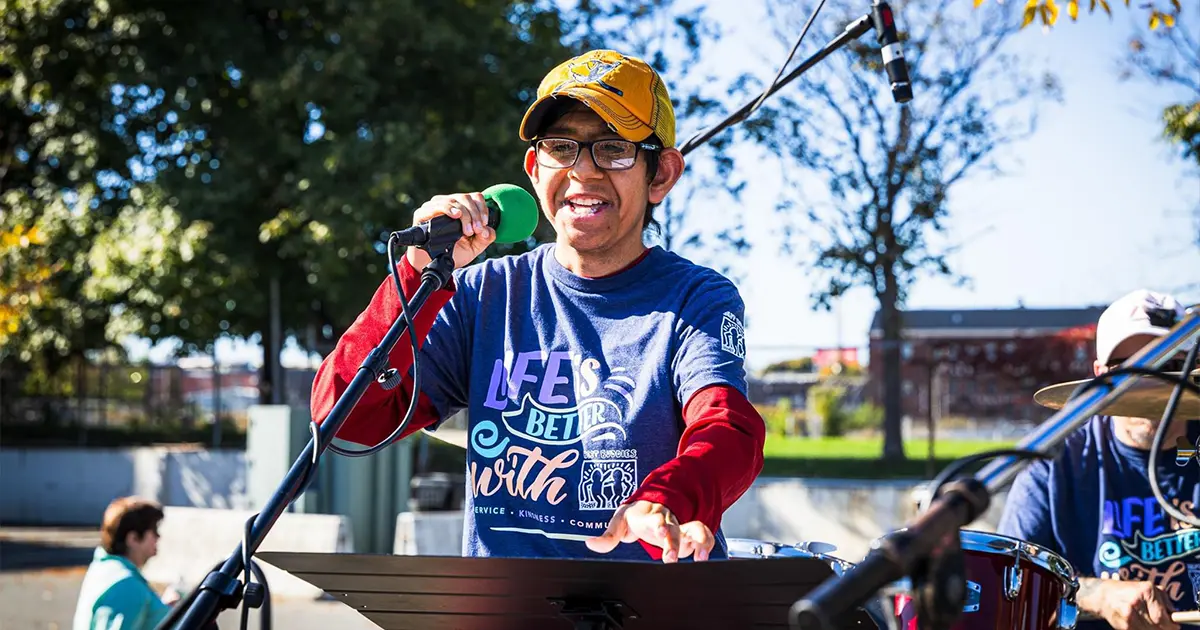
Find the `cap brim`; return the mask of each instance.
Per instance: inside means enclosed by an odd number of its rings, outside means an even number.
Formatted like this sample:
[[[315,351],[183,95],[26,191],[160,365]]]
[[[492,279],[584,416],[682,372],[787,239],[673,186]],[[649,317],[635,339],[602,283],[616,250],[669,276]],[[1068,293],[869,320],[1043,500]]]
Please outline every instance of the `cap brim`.
[[[1114,355],[1118,349],[1131,340],[1140,337],[1148,338],[1136,345],[1117,355],[1130,356],[1151,340],[1162,336],[1170,332],[1169,329],[1158,327],[1146,327],[1129,331],[1115,344],[1107,357],[1097,357],[1103,363],[1108,363]]]
[[[522,141],[532,141],[544,118],[559,97],[567,97],[580,101],[602,118],[624,139],[636,142],[643,141],[653,133],[653,129],[634,115],[618,101],[603,91],[583,86],[572,86],[538,99],[527,111],[520,126],[519,136]]]
[[[1156,419],[1161,418],[1174,387],[1171,383],[1150,377],[1140,378],[1114,401],[1096,413],[1107,415]],[[1039,405],[1056,410],[1064,407],[1072,394],[1080,385],[1092,379],[1085,379],[1051,385],[1034,393],[1034,401]],[[1185,390],[1180,399],[1176,414],[1177,418],[1191,419],[1200,418],[1200,396]],[[1192,381],[1200,383],[1200,368],[1191,373]],[[1170,374],[1180,376],[1179,371]]]

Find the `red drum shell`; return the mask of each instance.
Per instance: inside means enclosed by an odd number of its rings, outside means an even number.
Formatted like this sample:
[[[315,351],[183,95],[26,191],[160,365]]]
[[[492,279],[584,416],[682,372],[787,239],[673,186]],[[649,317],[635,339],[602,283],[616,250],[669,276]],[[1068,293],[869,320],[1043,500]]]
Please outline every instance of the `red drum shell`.
[[[1076,612],[1074,597],[1078,584],[1074,571],[1061,557],[1039,546],[1012,538],[984,532],[961,530],[960,534],[969,589],[967,606],[952,630],[992,629],[1017,630],[1041,630],[1074,627]],[[911,598],[904,594],[894,595],[896,613],[906,630],[918,630],[917,618]],[[1013,579],[1014,569],[1019,581]]]

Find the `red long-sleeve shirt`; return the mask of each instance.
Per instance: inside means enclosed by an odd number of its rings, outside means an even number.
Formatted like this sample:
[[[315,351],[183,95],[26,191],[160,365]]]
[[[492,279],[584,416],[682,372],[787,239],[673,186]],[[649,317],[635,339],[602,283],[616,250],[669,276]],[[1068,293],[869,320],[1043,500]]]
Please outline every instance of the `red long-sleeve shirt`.
[[[740,391],[727,385],[712,385],[696,391],[682,408],[684,428],[676,456],[649,473],[625,503],[644,500],[665,505],[682,524],[696,519],[716,532],[724,512],[747,490],[762,468],[765,427],[763,419]],[[357,372],[364,358],[378,344],[401,310],[390,277],[380,284],[368,308],[361,313],[319,368],[312,389],[311,408],[314,419],[322,423]],[[390,365],[406,375],[399,387],[389,391],[375,385],[370,385],[337,434],[341,439],[372,446],[390,435],[404,416],[412,396],[412,379],[407,374],[413,362],[406,332],[390,353]],[[440,309],[451,299],[454,289],[453,285],[433,293],[416,316],[415,330],[419,344],[426,338]],[[430,399],[422,392],[413,419],[400,438],[440,421],[441,417]],[[419,273],[409,265],[406,258],[400,264],[401,284],[406,296],[413,295],[420,281]],[[643,545],[654,559],[660,558],[660,549]]]

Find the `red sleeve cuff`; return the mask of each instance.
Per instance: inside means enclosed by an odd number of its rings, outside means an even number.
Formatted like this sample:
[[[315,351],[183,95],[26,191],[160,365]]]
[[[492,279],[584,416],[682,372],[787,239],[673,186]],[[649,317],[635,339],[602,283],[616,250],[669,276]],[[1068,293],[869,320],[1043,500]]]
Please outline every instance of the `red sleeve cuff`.
[[[687,402],[683,414],[686,426],[681,438],[677,456],[651,472],[626,502],[644,500],[663,505],[682,523],[698,520],[717,533],[724,512],[747,490],[762,469],[765,426],[763,419],[740,391],[728,385],[713,385],[700,390]]]

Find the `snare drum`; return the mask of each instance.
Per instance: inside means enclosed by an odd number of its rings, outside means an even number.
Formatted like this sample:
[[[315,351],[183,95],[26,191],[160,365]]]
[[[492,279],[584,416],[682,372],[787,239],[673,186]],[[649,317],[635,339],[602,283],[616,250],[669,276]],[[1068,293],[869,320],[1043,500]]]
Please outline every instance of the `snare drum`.
[[[774,557],[793,557],[814,558],[822,561],[830,566],[836,577],[841,578],[848,569],[852,568],[854,564],[831,555],[837,549],[835,545],[817,541],[806,541],[793,544],[786,544],[752,539],[726,538],[728,556],[731,560],[742,559],[768,559]],[[877,628],[888,628],[887,619],[879,599],[872,599],[861,608]]]
[[[837,576],[841,577],[852,564],[841,559],[828,555],[837,549],[833,544],[816,541],[808,541],[796,543],[791,545],[752,539],[728,538],[726,540],[729,558],[760,559],[775,557],[799,557],[814,558],[824,561],[829,564]]]
[[[1041,630],[1046,629],[1069,630],[1075,628],[1077,613],[1075,599],[1078,583],[1073,567],[1058,555],[1042,547],[1013,538],[980,531],[959,530],[967,581],[967,599],[963,612],[952,630],[983,629]],[[896,586],[900,593],[894,596],[895,612],[905,630],[917,630],[918,624],[912,600],[905,592],[905,584]]]

